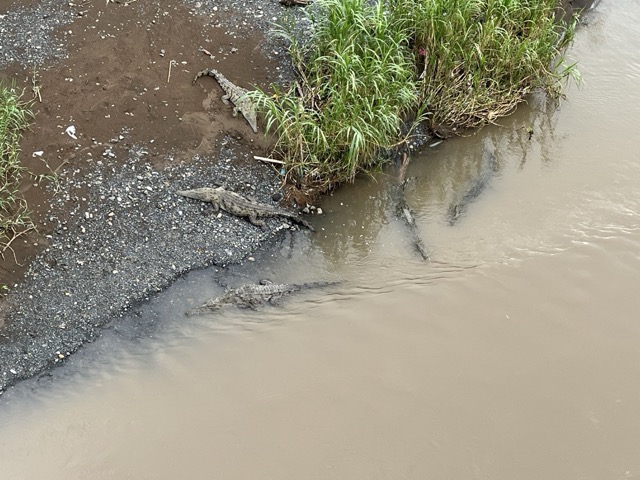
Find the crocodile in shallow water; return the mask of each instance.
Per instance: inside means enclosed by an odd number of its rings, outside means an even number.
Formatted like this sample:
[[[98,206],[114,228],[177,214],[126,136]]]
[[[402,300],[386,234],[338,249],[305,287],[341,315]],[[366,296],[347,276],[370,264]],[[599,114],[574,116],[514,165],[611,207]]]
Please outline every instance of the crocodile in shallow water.
[[[406,202],[405,192],[407,183],[410,179],[406,179],[401,182],[397,203],[397,214],[407,225],[413,237],[413,243],[416,251],[424,261],[429,260],[428,252],[420,236],[413,211]]]
[[[259,203],[234,192],[227,190],[223,187],[204,187],[196,189],[176,192],[178,195],[211,203],[215,212],[221,209],[233,215],[241,217],[245,217],[254,225],[262,227],[264,229],[267,225],[259,218],[279,216],[287,218],[313,231],[315,230],[309,223],[297,215],[288,211],[266,204]]]
[[[204,314],[214,312],[219,309],[226,306],[234,306],[245,308],[258,309],[259,307],[268,303],[274,305],[284,296],[305,289],[322,287],[336,284],[338,282],[314,282],[299,284],[278,284],[264,281],[260,284],[246,284],[236,288],[229,288],[220,296],[210,300],[186,313],[189,316]]]
[[[495,154],[491,151],[485,150],[483,157],[479,175],[472,180],[467,188],[457,201],[453,203],[449,206],[448,213],[449,224],[453,226],[464,212],[469,204],[476,200],[486,189],[491,181],[498,171],[499,166]]]

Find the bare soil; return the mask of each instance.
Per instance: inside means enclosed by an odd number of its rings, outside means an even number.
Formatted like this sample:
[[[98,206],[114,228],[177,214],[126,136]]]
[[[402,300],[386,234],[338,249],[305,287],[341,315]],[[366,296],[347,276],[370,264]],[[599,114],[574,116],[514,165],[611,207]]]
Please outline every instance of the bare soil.
[[[169,154],[178,161],[188,161],[193,155],[211,152],[216,141],[225,135],[231,135],[256,154],[264,153],[267,144],[263,134],[254,134],[241,116],[233,118],[231,108],[219,101],[223,92],[211,77],[202,78],[194,87],[191,80],[200,69],[215,66],[236,84],[249,88],[253,85],[264,87],[277,79],[277,71],[263,53],[264,34],[260,31],[233,27],[229,24],[241,17],[237,10],[204,15],[176,2],[161,0],[152,2],[88,2],[81,6],[70,2],[60,6],[70,11],[73,21],[55,31],[55,39],[67,50],[68,58],[49,65],[26,65],[15,63],[0,69],[0,79],[15,80],[31,95],[34,81],[39,93],[34,107],[35,121],[23,138],[21,160],[27,169],[36,174],[59,173],[63,168],[84,170],[91,167],[106,154],[124,159],[132,145],[145,145],[149,153],[147,161],[160,168]],[[20,281],[28,263],[47,243],[46,238],[53,226],[42,219],[50,203],[51,191],[27,176],[23,186],[23,194],[34,214],[38,231],[13,243],[13,252],[7,251],[0,263],[0,283],[12,285]],[[17,7],[16,1],[0,0],[0,14]],[[71,125],[75,126],[77,139],[72,138],[64,131]],[[215,54],[215,61],[199,51],[200,46]],[[26,9],[36,2],[22,2]]]

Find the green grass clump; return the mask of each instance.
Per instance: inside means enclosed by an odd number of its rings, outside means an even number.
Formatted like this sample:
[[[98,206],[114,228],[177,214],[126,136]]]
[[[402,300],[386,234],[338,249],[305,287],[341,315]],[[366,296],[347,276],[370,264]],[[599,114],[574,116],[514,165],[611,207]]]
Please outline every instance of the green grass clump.
[[[532,90],[540,88],[555,96],[561,92],[563,78],[576,71],[573,65],[564,65],[563,50],[573,38],[573,26],[560,24],[556,18],[559,0],[404,0],[396,2],[395,10],[398,17],[404,17],[403,27],[412,31],[413,46],[420,72],[418,83],[422,102],[430,110],[429,125],[433,130],[448,131],[480,126],[510,113]]]
[[[388,148],[398,141],[405,115],[416,107],[415,68],[413,60],[407,53],[409,49],[408,32],[398,26],[380,4],[369,6],[362,0],[321,0],[315,15],[309,15],[314,27],[312,37],[303,47],[287,32],[279,31],[291,41],[292,59],[298,70],[300,80],[285,91],[276,88],[273,96],[258,91],[253,97],[266,114],[267,130],[275,132],[277,154],[285,159],[290,174],[303,183],[329,186],[334,183],[352,179],[361,170],[370,168],[378,162],[377,151]]]
[[[19,145],[22,133],[28,126],[32,115],[29,102],[22,99],[23,94],[16,89],[15,84],[8,86],[0,81],[0,254],[4,257],[6,250],[11,248],[12,242],[20,236],[35,228],[29,217],[29,213],[26,203],[19,195],[20,179],[24,170],[19,161]]]
[[[402,133],[424,119],[427,129],[443,136],[486,124],[510,113],[532,90],[541,88],[553,95],[560,94],[563,78],[575,72],[574,65],[565,66],[561,50],[572,40],[573,26],[558,21],[558,0],[391,0],[374,2],[361,0],[317,0],[309,18],[313,30],[302,45],[287,28],[277,31],[291,42],[291,58],[298,71],[298,82],[284,90],[274,87],[275,93],[271,96],[259,90],[250,94],[266,116],[267,130],[276,136],[275,155],[285,160],[288,183],[325,189],[342,182],[352,180],[358,172],[368,170],[380,163],[380,152],[403,142]]]

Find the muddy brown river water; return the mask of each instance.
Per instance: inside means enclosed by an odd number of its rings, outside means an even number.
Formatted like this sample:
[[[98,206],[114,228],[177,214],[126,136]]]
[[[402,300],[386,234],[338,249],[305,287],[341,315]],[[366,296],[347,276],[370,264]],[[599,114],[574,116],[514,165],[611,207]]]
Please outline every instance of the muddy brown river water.
[[[640,113],[640,2],[617,0],[600,3],[578,34],[569,56],[579,59],[584,84],[570,87],[559,109],[536,97],[497,127],[431,147],[410,162],[405,200],[415,212],[418,228],[431,260],[422,262],[402,221],[395,216],[395,180],[392,174],[366,179],[327,198],[318,235],[301,234],[248,265],[231,269],[228,282],[236,284],[265,277],[275,280],[342,279],[343,285],[292,297],[283,306],[258,312],[230,310],[208,317],[186,318],[182,314],[190,304],[220,292],[213,270],[192,273],[146,307],[136,318],[120,323],[47,379],[27,381],[0,397],[0,479],[78,478],[131,479],[493,479],[623,480],[640,477],[640,157],[637,123]],[[451,205],[462,207],[452,219]]]

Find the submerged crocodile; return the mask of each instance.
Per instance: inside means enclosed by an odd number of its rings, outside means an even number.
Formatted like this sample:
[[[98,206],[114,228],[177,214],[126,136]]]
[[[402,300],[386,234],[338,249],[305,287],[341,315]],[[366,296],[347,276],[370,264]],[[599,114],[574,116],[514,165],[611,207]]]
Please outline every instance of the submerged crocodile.
[[[214,312],[219,309],[226,306],[235,306],[243,308],[250,308],[255,310],[268,303],[274,305],[284,296],[305,289],[322,287],[336,284],[338,282],[314,282],[299,284],[276,284],[263,280],[261,284],[246,284],[236,288],[227,288],[222,295],[206,302],[198,307],[188,311],[186,315],[190,316],[204,314]]]
[[[492,151],[485,150],[479,175],[471,181],[467,189],[457,202],[452,203],[449,207],[448,214],[449,224],[453,226],[464,212],[469,204],[476,200],[485,190],[498,170],[498,163],[495,155]]]
[[[405,191],[407,183],[409,179],[408,179],[401,182],[399,197],[397,204],[397,214],[402,218],[409,228],[413,238],[413,242],[415,249],[422,259],[426,261],[430,259],[426,248],[421,238],[417,227],[414,213],[406,202]]]
[[[192,83],[195,84],[200,77],[208,75],[213,77],[219,84],[225,93],[222,97],[222,101],[226,104],[229,104],[229,100],[233,105],[233,116],[237,116],[238,111],[242,114],[249,124],[254,132],[257,133],[257,118],[255,106],[248,96],[246,89],[237,86],[227,79],[224,75],[214,68],[208,68],[197,73]]]
[[[410,157],[407,150],[400,152],[399,172],[398,176],[400,181],[398,186],[395,188],[396,208],[396,213],[405,223],[409,228],[412,235],[413,244],[416,251],[421,257],[425,261],[429,260],[429,256],[426,248],[420,236],[413,211],[409,206],[406,200],[406,189],[407,185],[411,180],[415,180],[416,177],[405,178],[408,167],[410,161]]]
[[[241,217],[245,217],[254,225],[259,226],[264,229],[266,225],[264,221],[259,219],[266,217],[285,217],[313,231],[313,226],[297,215],[288,211],[266,204],[259,203],[234,192],[227,190],[223,187],[203,187],[197,189],[181,191],[176,192],[178,195],[211,203],[215,212],[221,209],[233,215]]]

